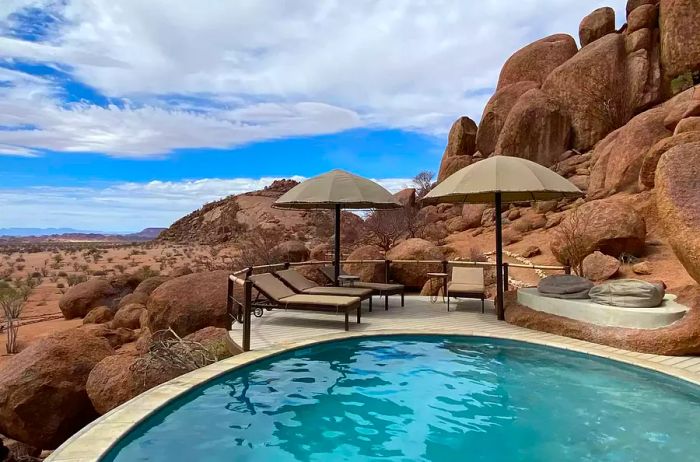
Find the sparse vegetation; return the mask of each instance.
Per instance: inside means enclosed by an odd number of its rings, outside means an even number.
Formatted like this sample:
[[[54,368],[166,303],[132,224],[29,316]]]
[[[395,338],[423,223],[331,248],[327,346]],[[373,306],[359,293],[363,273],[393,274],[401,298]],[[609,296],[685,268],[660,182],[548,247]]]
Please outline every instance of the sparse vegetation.
[[[561,264],[569,266],[576,275],[583,276],[583,261],[588,254],[588,250],[586,247],[582,238],[586,231],[587,223],[577,207],[571,210],[568,215],[556,229],[554,232],[562,244],[562,248],[561,255],[557,258]]]

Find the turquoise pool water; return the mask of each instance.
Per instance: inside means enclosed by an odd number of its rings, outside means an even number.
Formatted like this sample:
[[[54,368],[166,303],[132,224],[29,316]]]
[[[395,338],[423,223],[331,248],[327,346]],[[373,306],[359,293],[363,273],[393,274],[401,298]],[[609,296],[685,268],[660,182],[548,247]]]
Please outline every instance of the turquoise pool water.
[[[193,390],[146,420],[119,442],[103,460],[116,462],[153,461],[460,461],[700,461],[700,388],[637,368],[584,355],[516,342],[464,337],[403,336],[343,340],[290,352],[242,368]]]

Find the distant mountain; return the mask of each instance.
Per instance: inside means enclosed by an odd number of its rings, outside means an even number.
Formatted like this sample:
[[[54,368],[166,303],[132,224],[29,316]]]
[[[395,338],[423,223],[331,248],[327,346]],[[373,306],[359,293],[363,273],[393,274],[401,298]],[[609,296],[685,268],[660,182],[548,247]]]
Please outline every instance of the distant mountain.
[[[108,232],[79,230],[71,228],[0,228],[0,238],[27,238],[38,239],[47,238],[51,240],[74,240],[97,241],[146,241],[156,239],[165,228],[154,228],[145,229],[135,233],[112,233]]]
[[[70,228],[25,228],[14,227],[10,228],[0,228],[0,236],[7,237],[20,237],[41,236],[45,236],[67,234],[107,234],[100,231],[95,231],[81,230]]]

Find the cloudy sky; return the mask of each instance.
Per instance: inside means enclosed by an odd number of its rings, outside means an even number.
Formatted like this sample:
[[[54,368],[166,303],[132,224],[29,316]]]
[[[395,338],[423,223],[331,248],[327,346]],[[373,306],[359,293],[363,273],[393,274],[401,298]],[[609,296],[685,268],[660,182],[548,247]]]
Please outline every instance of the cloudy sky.
[[[338,167],[382,181],[395,190],[421,170],[437,170],[449,125],[461,114],[478,120],[485,103],[493,91],[502,62],[515,50],[536,39],[559,31],[576,35],[581,18],[598,6],[614,6],[622,23],[625,1],[533,0],[486,0],[478,2],[458,0],[235,0],[0,0],[0,227],[66,227],[127,232],[149,226],[164,226],[209,200],[260,187],[279,177],[308,177]]]

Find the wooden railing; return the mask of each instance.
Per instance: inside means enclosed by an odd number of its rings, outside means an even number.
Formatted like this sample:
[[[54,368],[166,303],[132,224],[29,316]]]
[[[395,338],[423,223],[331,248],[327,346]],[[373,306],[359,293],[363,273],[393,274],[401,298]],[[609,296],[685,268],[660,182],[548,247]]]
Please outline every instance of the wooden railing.
[[[253,284],[249,277],[255,273],[267,272],[282,268],[309,266],[330,265],[335,263],[331,260],[315,261],[288,262],[247,267],[231,273],[228,280],[227,301],[227,313],[230,319],[235,319],[243,324],[243,351],[250,351],[251,321]],[[496,267],[496,262],[484,262],[453,260],[376,260],[341,260],[341,264],[384,264],[384,282],[390,283],[391,264],[428,264],[441,265],[442,273],[447,273],[450,266],[490,267]],[[504,292],[509,290],[508,278],[509,268],[518,268],[549,271],[562,271],[566,274],[571,274],[571,268],[567,266],[539,265],[519,263],[505,263],[503,265]],[[243,301],[238,301],[234,295],[236,285],[241,286],[243,290]],[[442,293],[446,293],[447,280],[445,279]],[[234,313],[234,305],[238,306]]]

